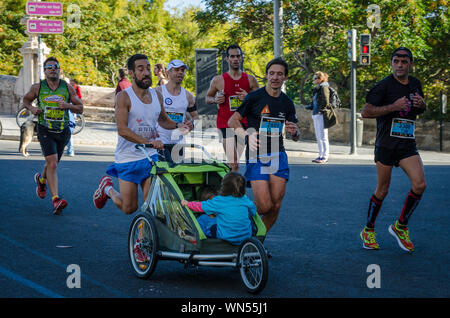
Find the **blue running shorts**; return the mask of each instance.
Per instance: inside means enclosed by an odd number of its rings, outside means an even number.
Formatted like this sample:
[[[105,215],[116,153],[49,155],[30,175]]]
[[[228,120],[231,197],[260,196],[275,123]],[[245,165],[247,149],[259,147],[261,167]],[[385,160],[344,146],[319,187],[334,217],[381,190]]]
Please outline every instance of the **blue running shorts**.
[[[152,166],[148,159],[146,158],[140,160],[123,163],[113,163],[106,169],[106,173],[111,176],[114,177],[137,184],[141,184],[145,180],[150,177],[150,173]],[[156,154],[151,156],[151,157],[154,162],[158,161],[158,154]]]
[[[286,152],[283,151],[281,152],[258,157],[257,162],[255,163],[251,163],[247,160],[246,166],[245,177],[247,181],[247,186],[249,186],[250,181],[260,180],[264,180],[269,181],[271,175],[273,175],[289,180],[289,171],[288,158]]]

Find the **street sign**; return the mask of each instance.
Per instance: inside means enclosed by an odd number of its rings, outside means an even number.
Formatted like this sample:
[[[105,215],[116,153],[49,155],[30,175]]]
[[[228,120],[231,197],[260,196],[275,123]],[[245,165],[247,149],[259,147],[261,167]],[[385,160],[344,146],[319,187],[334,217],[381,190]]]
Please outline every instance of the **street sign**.
[[[45,20],[29,19],[27,22],[27,30],[29,33],[46,34],[62,34],[63,32],[63,21],[61,20]]]
[[[63,12],[63,8],[62,3],[56,2],[27,2],[26,7],[26,12],[28,15],[39,16],[62,16]]]

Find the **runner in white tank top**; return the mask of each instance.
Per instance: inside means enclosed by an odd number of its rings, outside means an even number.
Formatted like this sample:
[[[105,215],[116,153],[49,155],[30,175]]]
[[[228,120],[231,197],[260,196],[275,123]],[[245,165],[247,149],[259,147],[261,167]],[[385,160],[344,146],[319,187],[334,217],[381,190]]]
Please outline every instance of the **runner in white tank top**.
[[[128,115],[128,128],[132,130],[135,134],[147,139],[149,143],[158,139],[157,128],[157,122],[161,112],[161,105],[158,99],[156,91],[151,88],[148,89],[151,95],[152,102],[148,104],[143,103],[136,95],[133,90],[133,86],[131,86],[124,91],[129,95],[131,106]],[[127,140],[119,135],[117,146],[115,152],[115,163],[122,163],[140,160],[146,158],[145,154],[140,150],[135,148],[136,143]],[[158,152],[153,148],[147,148],[147,151],[150,157]],[[171,132],[174,130],[165,130]]]
[[[173,120],[179,123],[187,123],[190,119],[195,120],[199,118],[193,95],[182,87],[181,84],[185,76],[185,72],[188,68],[181,60],[173,60],[168,65],[167,70],[169,81],[167,84],[156,88],[163,96],[163,105],[168,116]],[[175,130],[173,131],[165,129],[158,125],[158,132],[162,141],[165,145],[165,149],[164,152],[158,151],[161,160],[179,162],[183,157],[183,149],[174,149],[173,145],[180,143],[184,143],[184,137],[180,130]],[[191,118],[187,118],[187,114],[188,112]]]
[[[185,114],[189,105],[186,92],[184,88],[180,86],[180,94],[175,96],[169,93],[168,89],[166,87],[167,84],[161,86],[161,90],[163,98],[163,105],[166,112],[169,117],[174,121],[182,124],[185,120],[186,115]],[[165,144],[175,144],[184,141],[184,136],[178,132],[180,130],[168,130],[163,128],[159,125],[157,125],[157,131],[159,135],[161,141]]]
[[[94,205],[100,210],[110,197],[115,205],[126,214],[130,214],[136,211],[138,207],[138,185],[142,187],[143,199],[147,197],[150,185],[150,173],[152,165],[143,152],[134,148],[136,144],[153,144],[154,147],[147,150],[153,161],[159,160],[155,150],[163,149],[163,144],[157,137],[156,123],[166,129],[174,129],[178,128],[189,131],[193,128],[191,123],[185,124],[179,124],[171,120],[161,106],[163,102],[161,94],[153,89],[148,89],[152,85],[150,64],[146,55],[136,54],[128,59],[129,74],[133,79],[132,86],[117,95],[115,111],[117,128],[119,137],[115,155],[115,162],[107,168],[107,174],[118,178],[120,192],[114,190],[111,176],[105,176],[101,178],[99,185],[93,196]],[[137,258],[145,258],[137,244],[134,251]]]

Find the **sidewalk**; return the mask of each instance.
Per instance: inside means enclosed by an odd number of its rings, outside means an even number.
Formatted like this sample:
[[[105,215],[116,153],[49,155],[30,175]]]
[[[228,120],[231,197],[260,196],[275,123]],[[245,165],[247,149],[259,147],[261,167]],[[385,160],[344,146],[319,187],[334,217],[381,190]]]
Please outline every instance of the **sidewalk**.
[[[99,122],[86,122],[85,128],[78,134],[73,136],[74,145],[90,145],[105,146],[115,148],[117,141],[117,133],[115,123]],[[350,155],[350,145],[336,144],[331,141],[330,148],[330,158],[341,160],[363,160],[373,164],[373,146],[364,146],[356,149],[357,154]],[[214,129],[209,129],[203,132],[195,131],[191,132],[186,138],[187,143],[202,144],[212,155],[223,154],[223,148]],[[285,140],[285,146],[287,154],[291,158],[302,158],[313,159],[317,157],[317,145],[315,141],[307,140],[301,140],[297,142],[290,140]],[[16,123],[14,115],[0,115],[0,119],[3,129],[0,140],[11,140],[20,141],[20,130]],[[424,162],[430,164],[450,164],[450,154],[430,151],[424,151],[419,148],[421,156]]]

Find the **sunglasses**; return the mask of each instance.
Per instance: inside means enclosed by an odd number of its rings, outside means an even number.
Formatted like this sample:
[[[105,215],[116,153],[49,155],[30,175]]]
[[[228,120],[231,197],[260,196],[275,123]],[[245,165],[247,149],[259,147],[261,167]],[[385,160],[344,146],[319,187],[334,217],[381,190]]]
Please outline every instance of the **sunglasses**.
[[[59,69],[59,66],[57,65],[47,65],[43,67],[45,68],[43,69],[47,69],[45,70],[50,69]]]

